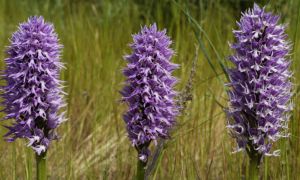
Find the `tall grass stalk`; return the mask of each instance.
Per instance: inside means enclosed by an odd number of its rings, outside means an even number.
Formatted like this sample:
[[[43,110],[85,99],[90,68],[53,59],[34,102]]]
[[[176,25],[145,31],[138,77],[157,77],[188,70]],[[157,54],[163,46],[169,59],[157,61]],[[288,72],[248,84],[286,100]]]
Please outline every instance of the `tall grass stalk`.
[[[31,153],[31,149],[27,148],[29,149],[26,149],[26,157],[25,155],[26,161],[25,161],[26,163],[26,178],[27,180],[31,180],[32,178],[32,160]]]
[[[12,179],[15,180],[17,179],[17,174],[16,176],[17,172],[16,174],[17,169],[17,165],[16,154],[16,145],[13,145],[13,150],[11,156],[12,154],[12,158],[14,166],[13,165],[12,172]]]

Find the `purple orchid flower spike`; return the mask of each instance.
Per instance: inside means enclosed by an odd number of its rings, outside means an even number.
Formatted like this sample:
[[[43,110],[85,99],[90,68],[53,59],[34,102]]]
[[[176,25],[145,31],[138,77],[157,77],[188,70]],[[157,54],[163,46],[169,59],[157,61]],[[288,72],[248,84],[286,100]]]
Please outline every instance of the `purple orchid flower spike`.
[[[28,146],[32,147],[38,155],[46,152],[51,141],[58,138],[55,130],[64,120],[64,113],[58,112],[65,104],[63,98],[62,81],[59,80],[59,73],[63,66],[60,60],[60,54],[62,47],[58,42],[57,34],[54,31],[53,25],[45,22],[43,17],[30,17],[27,22],[20,24],[19,29],[12,35],[11,44],[8,48],[7,53],[9,58],[5,59],[6,68],[3,74],[3,79],[7,83],[2,89],[3,104],[5,108],[3,111],[7,114],[4,119],[13,119],[14,121],[11,126],[6,127],[10,130],[5,136],[7,140],[11,142],[18,138],[24,138],[29,140]]]
[[[125,56],[125,60],[128,62],[127,66],[124,70],[124,74],[127,78],[126,85],[122,91],[123,99],[129,106],[129,110],[124,115],[124,120],[127,126],[128,135],[133,145],[137,149],[140,161],[146,163],[150,152],[148,148],[152,140],[155,142],[159,138],[167,138],[169,129],[175,124],[175,117],[178,113],[178,108],[174,100],[176,93],[173,89],[173,87],[178,80],[170,74],[179,66],[170,62],[170,60],[174,53],[172,49],[170,49],[171,42],[170,38],[166,35],[166,30],[160,31],[157,28],[156,24],[151,26],[142,28],[141,32],[133,36],[133,43],[129,46],[132,48],[133,54]]]
[[[279,150],[271,151],[272,144],[282,137],[288,137],[287,129],[288,129],[289,112],[292,108],[291,102],[292,90],[292,85],[290,78],[292,74],[289,69],[290,63],[288,55],[290,48],[290,43],[286,40],[287,36],[283,25],[278,24],[279,16],[268,13],[262,8],[255,4],[253,8],[242,14],[241,20],[238,23],[238,30],[233,31],[237,42],[230,46],[235,50],[235,54],[229,58],[234,63],[234,67],[228,71],[230,79],[229,85],[232,89],[229,91],[230,103],[230,107],[228,110],[229,121],[228,126],[237,142],[237,151],[246,150],[250,157],[256,159],[258,166],[263,156],[279,156]]]

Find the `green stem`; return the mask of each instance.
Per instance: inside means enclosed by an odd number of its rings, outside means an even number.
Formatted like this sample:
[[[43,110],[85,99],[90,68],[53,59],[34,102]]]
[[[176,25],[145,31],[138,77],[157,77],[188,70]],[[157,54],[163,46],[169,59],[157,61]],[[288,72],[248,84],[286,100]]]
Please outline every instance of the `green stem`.
[[[249,168],[249,180],[258,180],[259,178],[259,171],[261,156],[259,153],[252,148],[251,149],[248,154],[250,159]]]
[[[138,159],[137,166],[136,180],[144,180],[145,172],[146,162],[144,162]]]
[[[249,180],[258,180],[259,178],[259,163],[260,165],[259,161],[260,163],[258,156],[252,156],[251,158],[250,156],[249,172]]]
[[[47,180],[46,165],[46,152],[42,153],[40,155],[36,154],[36,164],[37,170],[36,168],[37,174],[37,180]]]

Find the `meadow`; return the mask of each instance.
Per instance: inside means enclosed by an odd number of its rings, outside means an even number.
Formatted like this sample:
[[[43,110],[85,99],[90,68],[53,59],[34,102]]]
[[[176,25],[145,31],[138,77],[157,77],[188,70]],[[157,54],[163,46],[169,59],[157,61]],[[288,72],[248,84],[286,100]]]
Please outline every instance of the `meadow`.
[[[18,24],[33,15],[42,15],[48,21],[53,22],[60,39],[60,43],[64,45],[62,61],[67,65],[61,76],[65,83],[67,95],[67,113],[68,121],[59,127],[60,140],[51,144],[47,158],[49,179],[133,179],[136,169],[136,153],[127,136],[122,115],[128,107],[120,102],[121,96],[119,92],[125,84],[122,69],[126,63],[123,59],[124,55],[130,53],[128,44],[132,42],[132,34],[137,33],[143,25],[148,25],[156,22],[160,30],[166,27],[168,35],[173,39],[172,47],[177,53],[172,60],[181,66],[174,74],[180,80],[175,89],[180,92],[184,90],[194,67],[195,73],[190,93],[192,98],[186,102],[186,108],[183,114],[177,118],[177,125],[171,134],[172,138],[166,142],[150,179],[246,179],[248,161],[246,153],[231,154],[237,144],[230,136],[226,127],[227,120],[223,109],[228,106],[228,98],[224,84],[227,80],[221,65],[231,66],[227,58],[232,52],[227,42],[234,42],[232,31],[237,27],[236,22],[241,17],[241,11],[253,6],[253,1],[199,0],[188,1],[182,0],[105,0],[101,1],[91,0],[22,0],[0,0],[0,70],[4,68],[5,49],[9,44],[11,33],[17,30]],[[262,179],[300,179],[300,108],[299,104],[300,60],[299,32],[300,0],[272,0],[257,2],[261,5],[266,5],[266,9],[282,16],[280,22],[287,24],[287,32],[294,48],[291,53],[294,89],[294,109],[289,123],[291,136],[286,139],[282,139],[272,148],[281,150],[281,157],[266,157],[260,171]],[[34,179],[35,164],[33,151],[25,146],[26,142],[22,139],[10,144],[1,139],[0,144],[0,179]],[[8,131],[1,126],[0,137]],[[9,124],[9,121],[2,121],[1,125]],[[156,149],[152,143],[151,149]]]

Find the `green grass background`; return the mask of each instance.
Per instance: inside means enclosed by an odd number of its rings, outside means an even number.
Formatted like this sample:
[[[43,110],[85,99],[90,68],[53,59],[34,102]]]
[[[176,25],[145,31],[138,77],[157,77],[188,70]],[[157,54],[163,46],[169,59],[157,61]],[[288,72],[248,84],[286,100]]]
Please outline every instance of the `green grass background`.
[[[235,143],[228,133],[225,127],[226,121],[222,106],[227,106],[227,97],[223,83],[227,81],[219,62],[226,64],[226,58],[232,53],[227,44],[233,41],[232,29],[236,28],[236,22],[240,17],[241,10],[252,6],[254,1],[222,0],[192,0],[188,1],[180,0],[173,1],[169,0],[72,0],[0,0],[0,49],[1,69],[4,68],[5,49],[13,32],[17,30],[17,25],[33,15],[43,15],[47,21],[53,22],[61,42],[64,46],[62,61],[66,63],[67,69],[63,71],[61,76],[66,82],[68,121],[59,128],[59,132],[62,137],[60,141],[52,143],[47,158],[49,179],[132,179],[135,173],[137,155],[126,135],[122,114],[126,109],[126,105],[119,103],[120,97],[118,92],[123,86],[124,77],[121,72],[126,63],[121,57],[130,51],[128,44],[132,42],[131,34],[138,32],[141,26],[156,22],[160,29],[167,28],[168,35],[173,39],[173,47],[177,53],[173,60],[182,67],[174,73],[181,80],[175,88],[180,92],[185,85],[192,67],[192,62],[195,52],[195,46],[203,45],[199,48],[198,64],[192,92],[193,98],[188,104],[186,112],[177,119],[178,125],[162,154],[160,162],[151,179],[242,179],[247,177],[247,157],[245,153],[232,154]],[[290,123],[291,138],[281,140],[273,147],[281,149],[281,156],[277,158],[265,158],[260,172],[263,179],[300,179],[300,162],[299,87],[299,75],[300,59],[299,35],[300,0],[265,0],[257,2],[261,5],[266,5],[266,9],[282,15],[281,22],[288,24],[287,32],[291,41],[294,45],[291,54],[292,60],[292,69],[294,73],[295,94],[293,100],[295,104]],[[35,175],[35,164],[33,151],[26,146],[25,140],[18,140],[12,144],[0,140],[0,179],[33,179]],[[0,136],[6,133],[6,128],[0,128]],[[2,125],[10,122],[1,122]],[[198,24],[196,27],[192,20]]]

